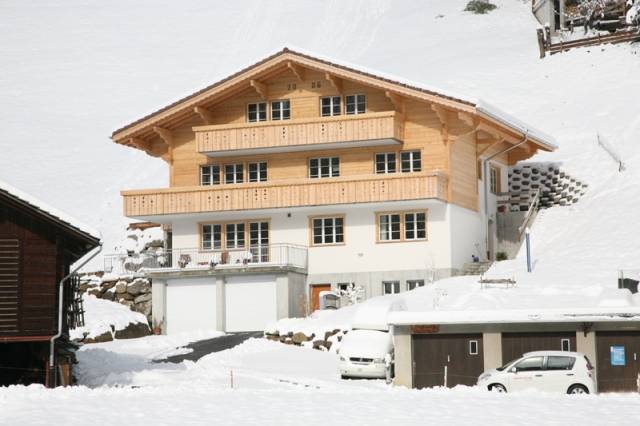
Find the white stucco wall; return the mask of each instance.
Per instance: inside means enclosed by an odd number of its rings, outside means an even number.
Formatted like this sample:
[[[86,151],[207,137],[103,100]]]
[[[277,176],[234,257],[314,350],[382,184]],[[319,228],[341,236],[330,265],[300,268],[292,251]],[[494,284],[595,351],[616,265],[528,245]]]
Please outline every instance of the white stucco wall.
[[[284,243],[310,246],[309,217],[319,215],[345,215],[345,244],[336,246],[309,247],[309,274],[320,273],[364,272],[396,270],[412,270],[430,268],[450,268],[452,264],[450,253],[452,249],[451,242],[449,204],[433,200],[422,200],[420,201],[371,204],[324,206],[311,208],[283,209],[268,211],[256,211],[201,215],[171,220],[173,235],[173,248],[197,248],[200,244],[199,223],[208,222],[253,219],[270,219],[270,240],[271,244]],[[376,212],[414,210],[427,209],[427,241],[410,242],[376,243]]]
[[[484,236],[485,234],[483,222],[481,216],[478,212],[454,205],[450,205],[448,211],[449,215],[451,247],[451,268],[460,269],[466,263],[472,261],[472,255],[478,255],[482,258],[484,254]]]

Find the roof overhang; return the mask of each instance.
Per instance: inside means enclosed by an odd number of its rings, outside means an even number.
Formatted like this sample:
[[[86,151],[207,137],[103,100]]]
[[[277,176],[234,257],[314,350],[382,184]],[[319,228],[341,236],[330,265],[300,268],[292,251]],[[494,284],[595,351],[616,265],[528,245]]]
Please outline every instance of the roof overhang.
[[[481,100],[476,100],[429,87],[379,72],[366,70],[325,57],[285,48],[230,76],[148,115],[113,132],[112,139],[118,143],[142,149],[153,154],[148,142],[143,139],[154,134],[154,128],[169,128],[173,125],[196,114],[201,114],[204,106],[212,105],[227,98],[238,91],[252,88],[252,83],[285,70],[290,70],[300,78],[300,69],[310,69],[326,73],[330,78],[345,79],[390,92],[394,96],[404,97],[440,106],[457,112],[470,114],[504,130],[507,134],[517,139],[525,138],[542,150],[549,151],[555,150],[557,146],[553,138]]]

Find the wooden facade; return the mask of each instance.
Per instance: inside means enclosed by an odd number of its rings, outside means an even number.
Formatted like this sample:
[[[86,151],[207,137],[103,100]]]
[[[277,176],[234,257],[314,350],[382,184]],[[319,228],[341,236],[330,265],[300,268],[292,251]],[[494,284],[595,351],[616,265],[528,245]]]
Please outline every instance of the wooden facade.
[[[131,216],[147,216],[171,214],[232,211],[341,204],[427,199],[432,198],[446,201],[447,187],[446,177],[440,174],[417,173],[410,175],[399,174],[387,176],[374,175],[355,178],[336,178],[326,182],[322,180],[229,185],[191,187],[150,190],[123,191],[125,212]]]
[[[423,198],[436,198],[473,210],[479,210],[477,161],[527,139],[507,154],[496,157],[493,162],[507,164],[532,156],[538,149],[551,150],[551,146],[480,112],[473,103],[394,81],[285,49],[281,52],[199,92],[114,132],[112,138],[115,142],[143,150],[150,155],[163,158],[170,166],[170,190],[123,191],[125,215],[135,217],[161,214],[267,208],[380,201],[413,200]],[[257,161],[267,162],[269,182],[265,185],[242,184],[232,187],[200,188],[200,167],[206,165],[245,164]],[[422,166],[419,174],[375,175],[374,164],[375,153],[414,151],[421,152]],[[340,179],[309,179],[308,159],[327,155],[340,156]],[[288,120],[271,120],[271,101],[289,100],[290,116]],[[338,97],[341,102],[340,116],[322,116],[321,102],[323,97]],[[362,95],[366,100],[365,110],[359,114],[347,115],[345,109],[347,96]],[[248,104],[266,103],[266,121],[248,122]],[[386,186],[402,186],[402,191],[389,188],[393,195],[385,193]]]
[[[34,371],[43,371],[48,353],[48,341],[58,330],[58,286],[61,279],[68,274],[72,264],[98,244],[99,240],[14,195],[0,187],[0,364],[6,366],[17,365],[15,372],[24,367],[21,363],[28,362],[34,357],[40,360],[37,365],[29,367]],[[1,371],[4,384],[11,383],[11,374]],[[31,345],[26,352],[30,357],[19,355],[25,350],[18,345]],[[68,325],[65,314],[62,333],[67,334]]]

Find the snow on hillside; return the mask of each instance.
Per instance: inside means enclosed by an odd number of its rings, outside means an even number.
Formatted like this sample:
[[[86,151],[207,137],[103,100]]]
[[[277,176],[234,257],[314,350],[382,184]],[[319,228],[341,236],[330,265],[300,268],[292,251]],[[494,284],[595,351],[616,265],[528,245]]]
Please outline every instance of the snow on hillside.
[[[74,329],[70,331],[71,339],[94,338],[104,333],[125,329],[130,324],[142,323],[147,325],[147,318],[142,314],[134,311],[123,305],[110,301],[99,299],[94,296],[84,294],[83,299],[85,325]]]
[[[636,48],[623,45],[575,51],[539,61],[529,0],[501,0],[496,11],[480,16],[461,11],[467,0],[442,0],[393,2],[389,0],[365,0],[316,2],[309,0],[219,2],[213,7],[206,1],[124,1],[72,0],[58,4],[42,1],[0,3],[0,55],[0,87],[3,124],[0,128],[0,178],[85,221],[104,232],[106,252],[119,240],[126,221],[121,215],[120,189],[167,186],[166,163],[112,143],[108,135],[115,129],[235,71],[288,44],[468,96],[482,97],[556,137],[562,148],[553,158],[565,160],[590,182],[611,189],[611,185],[631,185],[635,172],[632,166],[626,178],[613,177],[613,166],[604,152],[594,148],[596,129],[608,136],[632,164],[634,135],[638,135],[638,115],[632,106],[640,91]],[[634,192],[618,199],[614,194],[596,196],[596,187],[589,202],[606,219],[617,219],[628,225],[609,237],[609,222],[592,223],[597,214],[582,216],[580,205],[570,228],[546,226],[569,212],[552,212],[536,235],[536,240],[555,241],[554,249],[578,247],[567,260],[589,256],[584,277],[601,277],[614,259],[616,265],[631,265],[639,256],[636,250],[621,250],[637,240],[637,226],[618,215],[633,211]]]

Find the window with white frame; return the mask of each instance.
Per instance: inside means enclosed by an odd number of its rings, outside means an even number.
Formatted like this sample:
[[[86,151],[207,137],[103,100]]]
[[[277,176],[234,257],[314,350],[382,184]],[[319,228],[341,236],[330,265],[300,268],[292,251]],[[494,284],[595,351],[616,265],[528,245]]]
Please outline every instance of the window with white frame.
[[[401,153],[401,172],[405,173],[410,172],[421,172],[421,151],[405,151]]]
[[[249,182],[267,182],[267,162],[257,162],[255,163],[249,163],[248,168]]]
[[[426,214],[423,212],[411,212],[404,214],[404,234],[405,240],[420,240],[426,238]]]
[[[366,98],[364,94],[358,94],[354,95],[349,95],[345,96],[345,106],[346,114],[351,115],[357,114],[361,114],[365,113],[366,109]]]
[[[277,100],[271,102],[271,120],[290,120],[290,101],[287,99],[284,100]]]
[[[242,183],[243,181],[243,163],[238,163],[236,164],[228,164],[224,166],[225,170],[225,184],[229,184]]]
[[[341,114],[341,96],[330,96],[326,97],[321,97],[321,116],[325,117],[326,116],[336,116]]]
[[[219,224],[203,224],[201,231],[202,238],[201,239],[201,248],[204,250],[214,250],[221,249],[222,235],[222,226]]]
[[[344,217],[321,217],[319,218],[312,218],[312,245],[323,245],[340,244],[344,243]]]
[[[375,154],[375,171],[377,174],[396,173],[396,153],[393,152],[389,153],[379,153]]]
[[[391,213],[387,214],[379,214],[378,218],[379,228],[379,241],[397,241],[401,240],[401,214],[397,213]]]
[[[220,184],[220,165],[207,165],[200,167],[200,179],[201,185],[207,186],[212,185],[216,185]]]
[[[338,177],[340,174],[340,164],[339,157],[324,157],[320,158],[313,158],[309,160],[309,178],[321,178]]]
[[[387,295],[388,294],[396,294],[400,293],[400,281],[384,281],[382,282],[383,288],[383,294]]]
[[[267,105],[265,101],[260,103],[251,103],[247,105],[247,122],[258,122],[267,120]]]
[[[423,287],[425,285],[425,281],[420,279],[421,280],[407,280],[407,290],[413,290],[419,287]]]
[[[252,261],[267,262],[269,261],[269,222],[265,221],[259,222],[249,222],[249,243],[252,256]]]
[[[225,249],[237,249],[245,247],[245,223],[229,223],[225,225]]]
[[[570,339],[561,339],[561,351],[565,351],[566,352],[571,351],[571,343]]]
[[[479,353],[479,344],[478,340],[469,340],[469,355],[478,355]]]
[[[389,212],[377,213],[378,233],[378,242],[407,241],[418,241],[427,239],[426,227],[427,210],[415,212]]]

